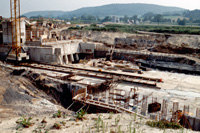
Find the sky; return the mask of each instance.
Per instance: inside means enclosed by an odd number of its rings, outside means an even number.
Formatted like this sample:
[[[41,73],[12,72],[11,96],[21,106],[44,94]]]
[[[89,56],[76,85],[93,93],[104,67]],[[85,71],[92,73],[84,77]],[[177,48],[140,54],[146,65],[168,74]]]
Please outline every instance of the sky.
[[[172,6],[179,7],[191,10],[198,9],[200,9],[200,1],[198,0],[20,0],[21,2],[21,14],[26,13],[32,11],[38,11],[51,10],[55,10],[70,11],[83,7],[99,6],[102,5],[116,3],[144,3],[161,5],[166,6]],[[0,16],[7,17],[11,16],[10,15],[10,0],[0,0]]]

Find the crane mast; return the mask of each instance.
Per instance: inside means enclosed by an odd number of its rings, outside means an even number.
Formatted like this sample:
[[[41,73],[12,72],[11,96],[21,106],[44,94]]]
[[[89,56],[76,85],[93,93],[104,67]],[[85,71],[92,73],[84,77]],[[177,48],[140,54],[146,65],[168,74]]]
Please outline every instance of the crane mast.
[[[20,0],[10,0],[10,4],[11,16],[11,25],[12,41],[12,53],[15,53],[16,55],[16,60],[17,58],[18,57],[20,52],[21,52],[21,31],[20,16]]]
[[[7,60],[7,59],[17,61],[15,62],[22,61],[23,59],[28,60],[29,60],[29,57],[23,48],[21,44],[22,41],[21,36],[21,28],[20,11],[20,0],[10,0],[10,4],[11,20],[11,34],[12,42],[12,46],[6,56],[4,60],[4,61]]]

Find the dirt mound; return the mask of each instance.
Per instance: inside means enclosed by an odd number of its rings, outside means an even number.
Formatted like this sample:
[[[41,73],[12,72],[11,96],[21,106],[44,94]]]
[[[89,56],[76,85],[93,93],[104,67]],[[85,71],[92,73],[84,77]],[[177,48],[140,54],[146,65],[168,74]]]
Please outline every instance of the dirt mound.
[[[113,32],[115,33],[109,32],[89,31],[79,31],[76,30],[72,31],[62,31],[62,35],[64,36],[68,36],[68,39],[72,38],[75,39],[83,39],[89,41],[97,42],[102,43],[108,45],[115,45],[116,43],[116,48],[131,49],[140,50],[144,50],[146,49],[151,51],[168,53],[187,54],[198,54],[195,56],[200,57],[200,37],[196,35],[183,35],[167,34],[149,33],[135,34],[123,33]]]
[[[10,75],[10,73],[14,73],[9,69],[4,68],[4,71],[1,67],[0,69],[0,113],[0,118],[5,118],[17,116],[22,115],[34,115],[50,113],[57,111],[58,109],[62,109],[62,107],[54,104],[46,99],[45,97],[49,97],[45,93],[41,91],[36,87],[28,80],[25,78],[21,76],[16,76]],[[17,75],[22,72],[17,71]]]
[[[186,54],[199,54],[200,52],[200,37],[198,36],[192,35],[194,36],[188,35],[189,36],[185,35],[172,35],[174,36],[170,36],[165,42],[160,45],[157,45],[153,50],[157,52],[171,53]]]

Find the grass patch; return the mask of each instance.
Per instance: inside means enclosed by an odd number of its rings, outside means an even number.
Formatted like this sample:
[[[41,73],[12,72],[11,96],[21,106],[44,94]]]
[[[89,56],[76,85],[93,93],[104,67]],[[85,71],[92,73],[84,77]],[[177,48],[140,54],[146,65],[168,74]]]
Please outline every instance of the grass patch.
[[[17,125],[17,129],[16,127],[17,130],[21,128],[28,128],[34,124],[32,121],[31,123],[32,117],[26,118],[27,117],[23,117],[21,118],[16,121]]]
[[[62,116],[62,112],[59,110],[58,109],[57,113],[53,114],[53,118],[60,118]]]
[[[179,129],[184,128],[178,123],[163,121],[148,121],[147,120],[146,125],[153,127],[156,127],[164,129],[166,128],[175,129]]]
[[[76,116],[77,119],[83,120],[85,114],[86,116],[87,112],[86,112],[82,109],[81,108],[80,112],[77,113]]]
[[[97,31],[114,32],[119,32],[134,33],[138,33],[138,31],[143,31],[152,32],[163,33],[180,34],[195,34],[200,35],[200,27],[198,26],[178,26],[160,25],[132,25],[114,24],[109,24],[102,27],[95,27],[93,26],[81,28],[73,27],[72,27],[68,29],[75,30],[88,30]]]

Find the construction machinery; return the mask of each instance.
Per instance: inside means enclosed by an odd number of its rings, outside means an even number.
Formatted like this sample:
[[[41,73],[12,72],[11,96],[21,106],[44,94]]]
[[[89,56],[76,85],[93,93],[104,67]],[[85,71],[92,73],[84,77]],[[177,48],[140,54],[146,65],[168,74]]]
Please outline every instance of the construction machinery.
[[[11,26],[12,42],[12,46],[6,56],[5,60],[9,59],[10,60],[21,61],[23,59],[28,60],[29,58],[29,57],[21,45],[21,25],[20,21],[21,23],[20,14],[20,0],[10,0],[10,4],[11,20]]]

